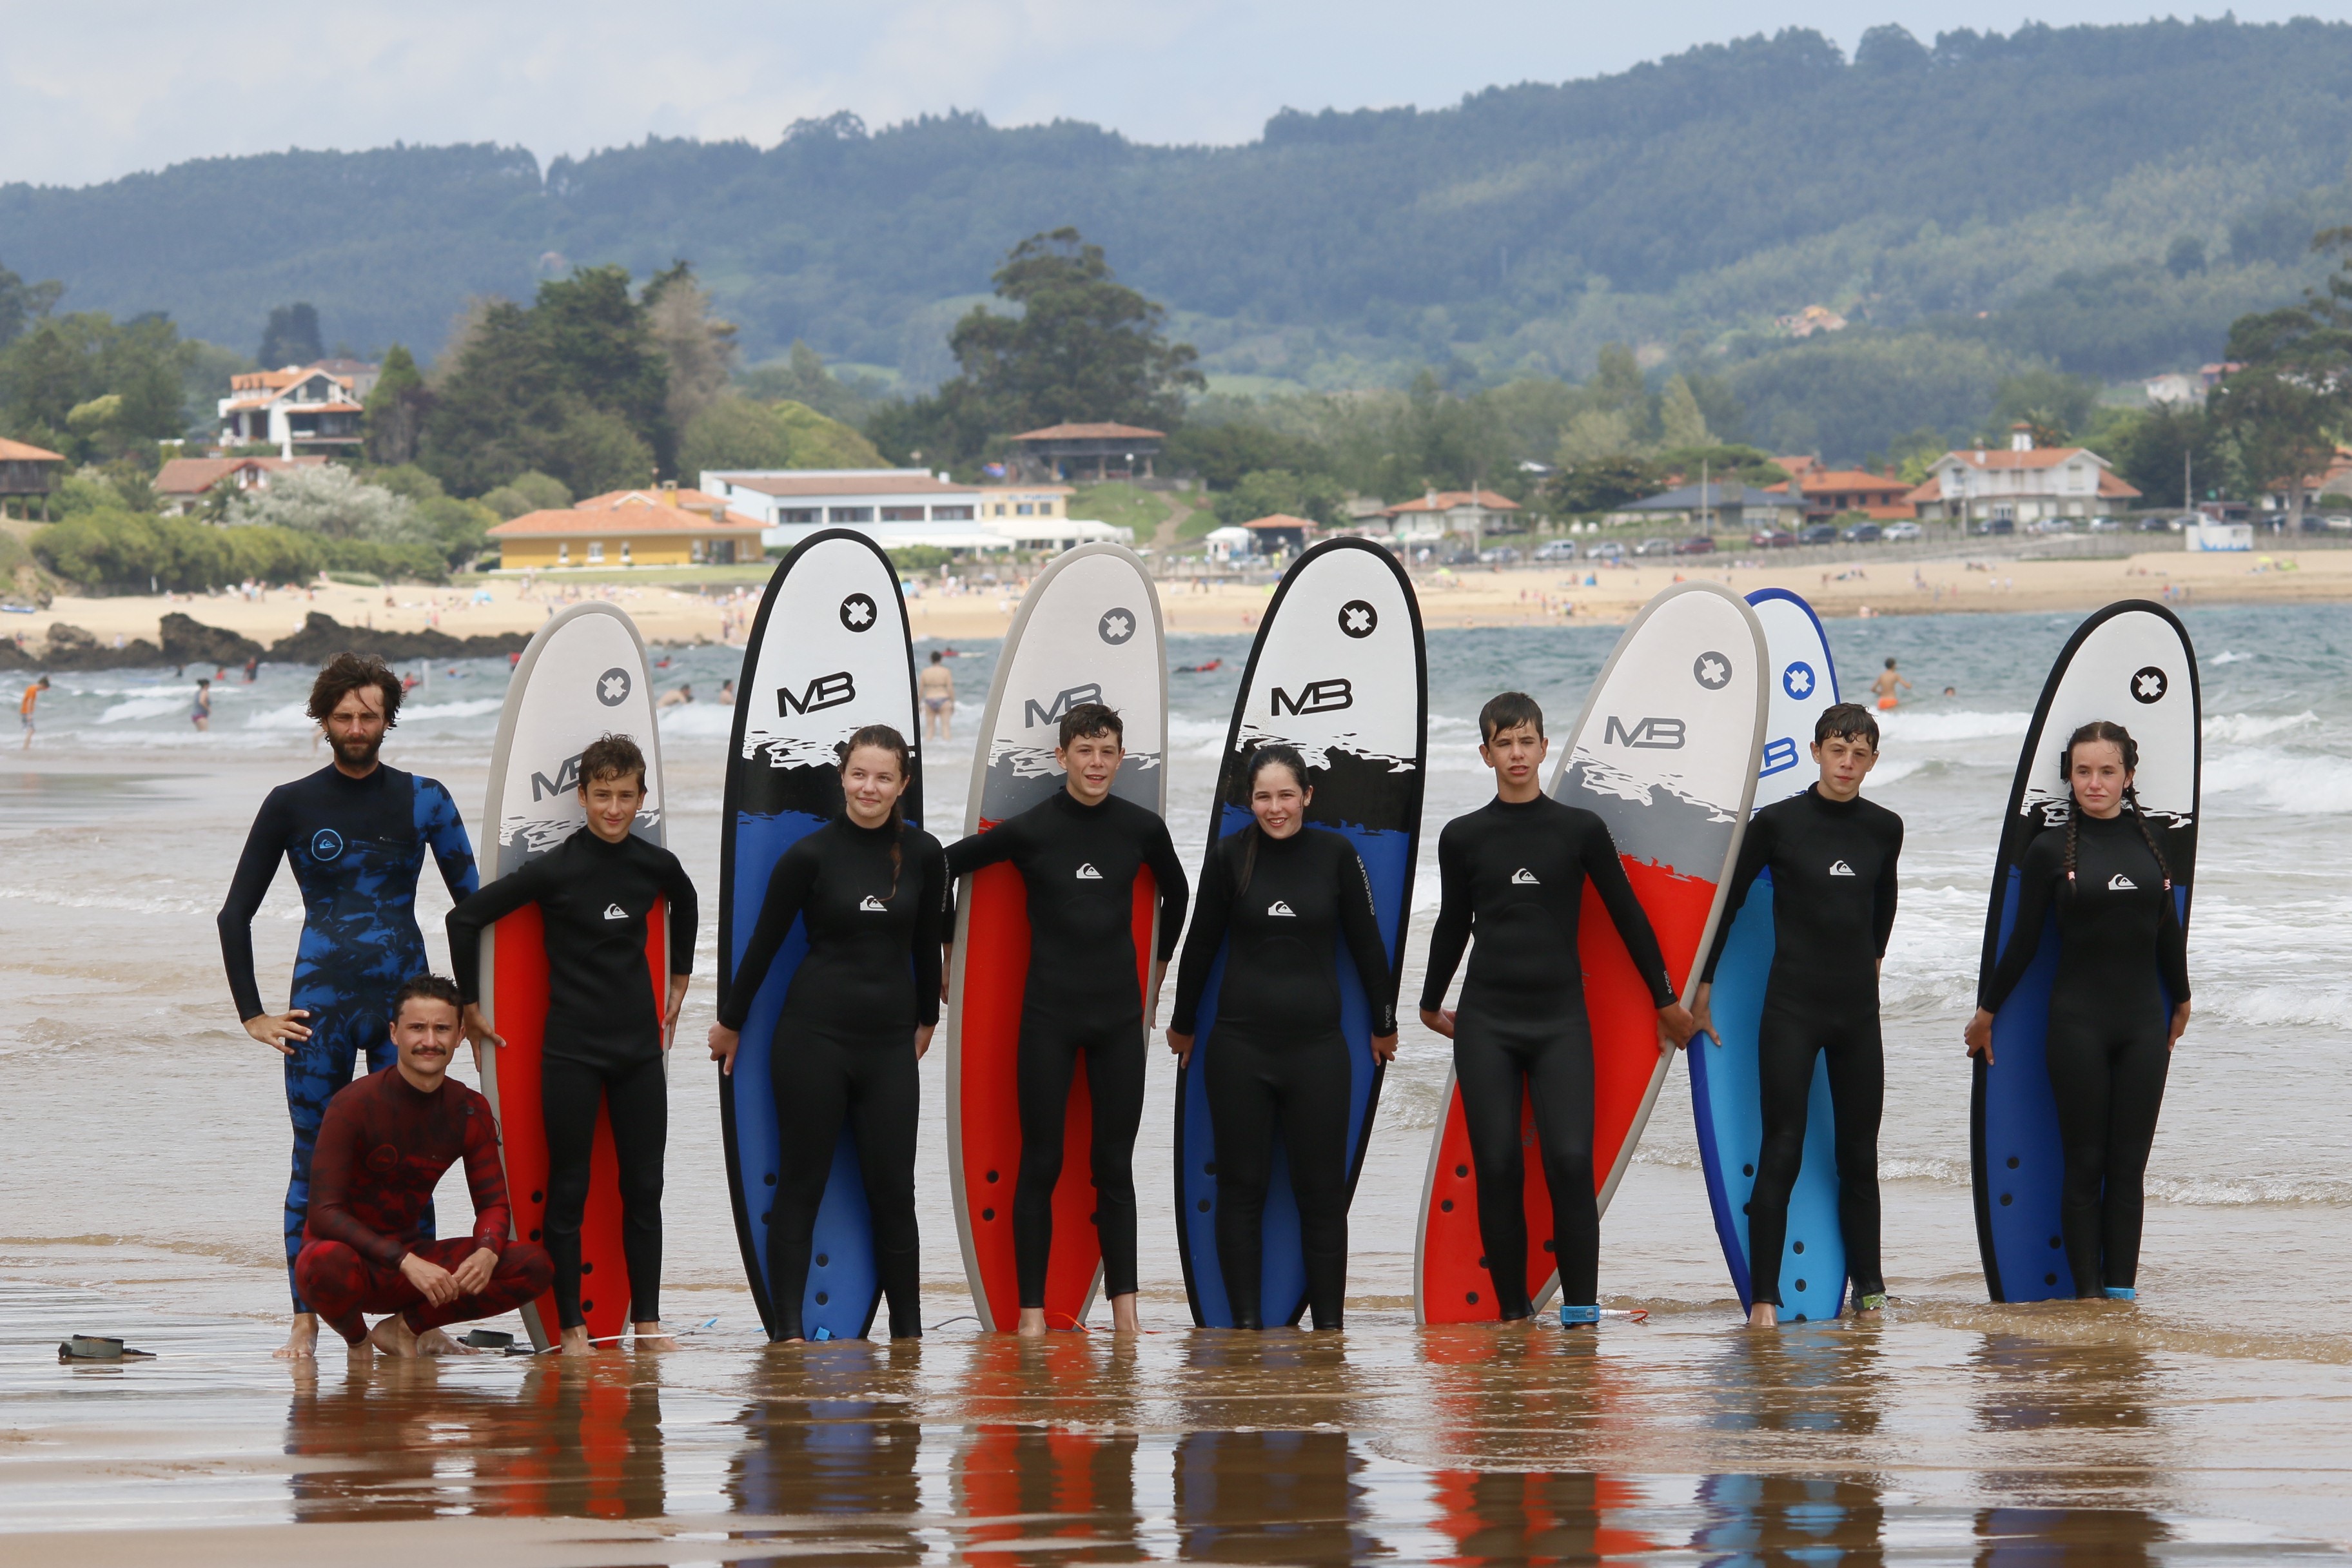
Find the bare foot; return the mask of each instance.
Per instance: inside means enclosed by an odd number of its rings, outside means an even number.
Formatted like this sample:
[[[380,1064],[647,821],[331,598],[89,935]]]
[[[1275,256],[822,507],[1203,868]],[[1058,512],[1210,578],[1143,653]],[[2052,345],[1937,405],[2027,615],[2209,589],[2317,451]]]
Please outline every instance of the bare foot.
[[[442,1329],[436,1327],[416,1336],[419,1353],[425,1356],[445,1355],[472,1355],[479,1353],[477,1348],[454,1340]]]
[[[632,1323],[632,1349],[640,1352],[667,1352],[681,1349],[677,1339],[665,1331],[657,1321]]]
[[[1748,1326],[1755,1328],[1773,1328],[1778,1326],[1777,1307],[1771,1302],[1759,1301],[1752,1306],[1748,1319]]]
[[[1020,1337],[1043,1337],[1049,1331],[1045,1311],[1042,1308],[1023,1307],[1020,1310],[1016,1332]]]
[[[377,1323],[368,1335],[368,1341],[380,1354],[397,1359],[417,1359],[420,1354],[417,1337],[399,1314],[394,1314]]]
[[[318,1320],[315,1314],[304,1312],[292,1316],[288,1342],[272,1353],[276,1359],[305,1361],[314,1359],[318,1334]]]
[[[1113,1321],[1113,1332],[1122,1334],[1140,1333],[1136,1295],[1132,1292],[1112,1297],[1110,1300]]]
[[[583,1356],[590,1353],[593,1348],[587,1328],[584,1324],[562,1330],[557,1349],[559,1353],[569,1356]]]

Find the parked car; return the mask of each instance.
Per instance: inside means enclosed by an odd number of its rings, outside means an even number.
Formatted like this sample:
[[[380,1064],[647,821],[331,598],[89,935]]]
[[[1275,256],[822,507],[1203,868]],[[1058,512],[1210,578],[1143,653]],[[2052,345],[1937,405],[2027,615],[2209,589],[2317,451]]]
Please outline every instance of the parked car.
[[[1837,531],[1834,525],[1824,522],[1807,526],[1800,532],[1799,539],[1802,544],[1811,545],[1832,543],[1836,542]]]
[[[1627,552],[1622,542],[1614,540],[1602,540],[1589,543],[1584,547],[1583,553],[1586,560],[1595,562],[1604,561],[1613,563],[1622,561]]]
[[[2073,521],[2063,517],[2049,517],[2035,520],[2027,525],[2027,531],[2040,535],[2067,534],[2073,531]]]
[[[1793,547],[1798,542],[1796,535],[1784,530],[1760,530],[1750,535],[1749,543],[1754,546],[1770,549]]]
[[[1923,538],[1923,529],[1916,521],[1897,521],[1885,526],[1882,535],[1888,542],[1915,541]]]
[[[1993,518],[1980,521],[1972,527],[1971,531],[1981,536],[2006,536],[2015,533],[2015,525],[2013,520],[2009,518]]]
[[[1497,546],[1479,552],[1476,558],[1479,563],[1498,565],[1514,563],[1520,559],[1520,552],[1513,546]]]
[[[2109,516],[2101,516],[2090,519],[2087,525],[2088,531],[2095,533],[2117,531],[2121,530],[2122,525],[2118,519]]]
[[[1674,541],[1661,538],[1653,538],[1642,541],[1633,546],[1631,552],[1637,557],[1663,556],[1673,552],[1675,547]]]
[[[1478,559],[1476,552],[1467,549],[1459,549],[1444,556],[1439,563],[1450,567],[1457,567],[1477,564]]]
[[[1695,535],[1675,545],[1673,553],[1679,555],[1696,555],[1714,552],[1717,548],[1716,540],[1710,535]]]
[[[1574,541],[1562,539],[1547,542],[1536,549],[1532,558],[1538,562],[1561,561],[1572,561],[1578,557],[1578,546]]]
[[[2324,532],[2329,528],[2328,520],[2317,514],[2306,513],[2302,521],[2302,531],[2307,532]]]
[[[2179,526],[2176,521],[2158,516],[2143,516],[2137,524],[2137,531],[2143,532],[2158,532],[2176,530]]]
[[[1846,542],[1877,542],[1882,537],[1883,531],[1879,524],[1874,521],[1864,521],[1847,526],[1841,536]]]

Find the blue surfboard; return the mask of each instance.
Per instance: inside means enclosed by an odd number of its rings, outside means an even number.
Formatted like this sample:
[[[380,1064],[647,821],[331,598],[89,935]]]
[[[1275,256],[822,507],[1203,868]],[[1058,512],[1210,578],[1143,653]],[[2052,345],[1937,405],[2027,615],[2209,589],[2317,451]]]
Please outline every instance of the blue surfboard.
[[[1717,970],[1711,1004],[1717,1038],[1695,1040],[1687,1052],[1698,1143],[1716,1227],[1743,1310],[1753,1304],[1748,1207],[1762,1140],[1758,1041],[1766,986],[1776,950],[1772,888],[1769,869],[1759,877],[1737,917]],[[1832,658],[1819,619],[1806,601],[1788,590],[1768,587],[1747,595],[1765,633],[1772,686],[1755,803],[1759,807],[1802,792],[1818,776],[1809,753],[1816,717],[1838,700]],[[1846,1281],[1845,1255],[1839,1222],[1833,1121],[1826,1062],[1817,1060],[1809,1097],[1802,1163],[1790,1195],[1780,1280],[1783,1311],[1794,1322],[1835,1318],[1842,1307]]]
[[[1425,779],[1426,660],[1417,602],[1403,573],[1387,551],[1362,540],[1342,537],[1314,546],[1289,567],[1267,606],[1244,676],[1221,765],[1209,847],[1250,823],[1243,767],[1256,746],[1276,741],[1294,745],[1306,756],[1315,794],[1306,830],[1339,832],[1354,847],[1368,873],[1394,984],[1401,968]],[[1230,1327],[1234,1321],[1216,1247],[1213,1125],[1206,1091],[1205,1054],[1217,1049],[1213,1025],[1225,959],[1220,950],[1202,997],[1194,1047],[1177,1085],[1175,1143],[1179,1247],[1193,1319],[1202,1327]],[[1295,1325],[1307,1308],[1307,1282],[1296,1198],[1279,1141],[1264,1215],[1260,1322]],[[1350,1062],[1348,1191],[1352,1197],[1378,1098],[1382,1068],[1370,1051],[1370,1021],[1352,962],[1340,943],[1334,952]]]
[[[856,531],[832,529],[809,537],[781,563],[766,589],[746,651],[723,791],[719,981],[724,993],[754,931],[773,867],[793,843],[833,820],[842,808],[838,752],[852,732],[866,724],[888,723],[917,745],[919,731],[908,627],[896,569],[877,547]],[[740,1247],[762,1323],[772,1336],[777,1320],[767,1285],[768,1222],[782,1154],[770,1067],[771,1048],[785,994],[807,947],[805,930],[797,922],[751,1005],[731,1075],[719,1079],[727,1172]],[[838,1141],[815,1229],[802,1322],[810,1338],[853,1338],[868,1332],[880,1299],[865,1188],[853,1134],[845,1128]],[[909,824],[922,822],[920,752],[903,803]]]
[[[2046,1060],[2048,1006],[2059,954],[2054,916],[2037,932],[2014,930],[2021,858],[2042,832],[2063,830],[2073,800],[2062,776],[2061,747],[2081,724],[2102,719],[2124,724],[2138,746],[2135,790],[2170,871],[2179,917],[2186,927],[2194,873],[2201,764],[2201,695],[2193,647],[2179,618],[2156,601],[2127,599],[2095,613],[2074,632],[2053,667],[2027,733],[2003,824],[1989,904],[1980,973],[1990,975],[2012,941],[2033,941],[2038,955],[1993,1020],[1993,1066],[1973,1063],[1971,1156],[1980,1254],[1990,1300],[2000,1303],[2073,1297],[2076,1291],[2059,1226],[2063,1159]]]

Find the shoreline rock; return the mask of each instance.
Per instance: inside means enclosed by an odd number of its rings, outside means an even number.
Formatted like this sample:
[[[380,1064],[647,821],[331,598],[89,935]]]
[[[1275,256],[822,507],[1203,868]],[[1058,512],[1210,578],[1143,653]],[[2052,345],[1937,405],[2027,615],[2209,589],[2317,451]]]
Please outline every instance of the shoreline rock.
[[[325,614],[311,611],[302,629],[268,647],[227,629],[207,626],[179,611],[164,615],[159,626],[162,646],[142,639],[117,647],[102,645],[91,632],[66,623],[53,624],[44,643],[30,645],[0,636],[0,668],[62,672],[156,667],[232,668],[256,658],[268,662],[317,665],[343,651],[377,655],[389,662],[420,659],[500,658],[520,652],[529,643],[530,633],[515,633],[458,637],[436,630],[402,632],[348,627]]]

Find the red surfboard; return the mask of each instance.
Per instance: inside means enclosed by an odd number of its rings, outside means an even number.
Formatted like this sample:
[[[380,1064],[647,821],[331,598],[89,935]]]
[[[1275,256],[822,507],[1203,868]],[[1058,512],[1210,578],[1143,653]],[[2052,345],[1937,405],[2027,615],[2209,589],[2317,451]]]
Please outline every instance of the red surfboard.
[[[585,823],[577,791],[577,760],[587,743],[609,732],[634,738],[648,760],[646,801],[633,831],[661,843],[664,803],[657,731],[644,647],[630,617],[611,605],[589,602],[562,611],[541,626],[517,663],[506,698],[491,766],[488,820],[498,825],[494,875],[504,876],[554,847]],[[516,1238],[542,1243],[549,1163],[541,1094],[541,1063],[551,996],[542,918],[534,904],[501,919],[485,933],[483,1009],[506,1044],[483,1063],[483,1089],[498,1117]],[[629,1321],[630,1298],[623,1242],[617,1164],[607,1112],[599,1108],[582,1231],[582,1306],[592,1340],[616,1339]],[[658,1011],[665,1001],[668,963],[666,907],[656,900],[646,931],[647,977]],[[521,1310],[534,1345],[543,1350],[556,1341],[558,1320],[551,1290]]]
[[[1597,812],[1609,826],[1631,883],[1655,931],[1675,989],[1687,1005],[1747,816],[1767,710],[1764,640],[1750,606],[1717,584],[1693,582],[1666,589],[1628,626],[1568,736],[1550,791],[1557,799]],[[1635,1148],[1672,1056],[1658,1049],[1656,1009],[1597,894],[1587,886],[1580,916],[1579,952],[1595,1057],[1595,1193],[1604,1213]],[[1445,1113],[1433,1142],[1417,1250],[1415,1302],[1418,1320],[1431,1324],[1499,1321],[1479,1229],[1470,1144],[1458,1088],[1449,1077]],[[1556,1291],[1551,1201],[1537,1147],[1532,1108],[1522,1109],[1528,1282],[1538,1308]]]
[[[1121,546],[1093,543],[1058,557],[1031,586],[1010,630],[983,717],[967,814],[967,832],[984,832],[1065,787],[1053,756],[1061,714],[1076,701],[1103,701],[1121,713],[1128,752],[1112,791],[1160,813],[1164,805],[1166,665],[1157,593],[1140,561]],[[968,1281],[984,1330],[1010,1331],[1019,1320],[1011,1209],[1022,1148],[1016,1089],[1019,1034],[1030,960],[1025,887],[1018,869],[1001,863],[970,878],[960,897],[949,1025],[950,1164]],[[1067,1329],[1083,1323],[1102,1270],[1090,1169],[1091,1103],[1081,1061],[1063,1126],[1065,1158],[1054,1196],[1053,1242],[1045,1296],[1048,1326]],[[1147,986],[1157,931],[1157,889],[1148,871],[1138,876],[1131,915],[1139,988]]]

